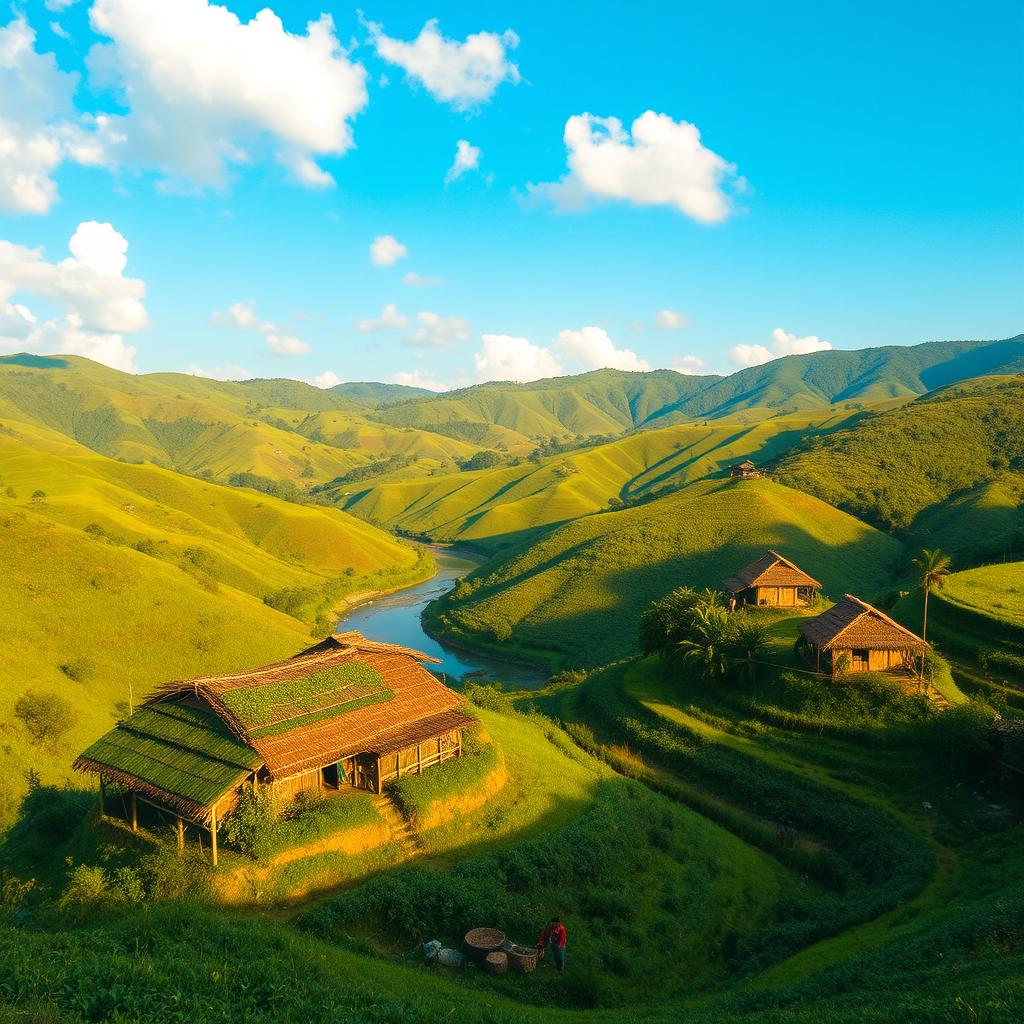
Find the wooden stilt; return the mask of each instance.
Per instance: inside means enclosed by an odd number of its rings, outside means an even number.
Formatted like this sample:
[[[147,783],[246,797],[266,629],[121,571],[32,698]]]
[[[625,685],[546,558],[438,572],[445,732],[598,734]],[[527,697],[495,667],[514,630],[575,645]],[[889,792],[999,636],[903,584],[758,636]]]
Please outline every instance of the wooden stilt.
[[[420,774],[422,773],[422,763],[421,744],[417,742],[416,750],[417,748],[417,773]]]
[[[177,845],[179,852],[184,851],[184,826],[182,817],[179,815],[177,818]]]
[[[99,814],[101,821],[105,816],[105,784],[102,776],[99,776]]]
[[[130,795],[130,805],[131,829],[133,833],[138,833],[137,803],[137,794],[133,791]]]
[[[211,833],[211,858],[213,867],[217,867],[218,863],[217,828],[217,821],[216,804],[211,811],[210,829]]]

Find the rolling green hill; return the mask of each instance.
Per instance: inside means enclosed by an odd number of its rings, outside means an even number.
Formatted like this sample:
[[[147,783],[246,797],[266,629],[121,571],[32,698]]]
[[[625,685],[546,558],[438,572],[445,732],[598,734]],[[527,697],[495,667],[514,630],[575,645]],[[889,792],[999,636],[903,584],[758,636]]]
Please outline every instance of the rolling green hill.
[[[884,528],[920,533],[923,540],[942,538],[954,552],[979,543],[1000,543],[1001,538],[991,534],[992,527],[1010,532],[1017,528],[1021,486],[1024,482],[1024,376],[984,378],[952,385],[852,427],[809,442],[804,448],[782,458],[776,470],[778,479]],[[953,519],[941,507],[951,499],[955,502]]]
[[[234,473],[252,473],[275,480],[289,480],[300,486],[322,482],[399,453],[422,460],[427,468],[472,455],[478,448],[443,436],[395,428],[367,418],[368,408],[348,398],[293,380],[222,382],[181,374],[128,375],[78,357],[36,357],[0,356],[0,418],[12,425],[44,426],[111,458],[132,462],[144,460],[196,476],[202,475],[225,481]]]
[[[636,432],[609,443],[490,470],[371,482],[366,486],[344,484],[328,490],[344,508],[376,524],[447,542],[470,542],[486,550],[498,550],[545,528],[605,509],[612,503],[628,502],[679,487],[701,477],[723,473],[731,464],[749,456],[762,463],[780,454],[806,436],[817,436],[857,421],[866,412],[857,408],[829,408],[749,423],[727,419]]]
[[[487,563],[447,598],[431,606],[432,620],[443,635],[493,646],[510,654],[554,654],[556,663],[596,666],[636,651],[638,618],[648,604],[680,586],[713,587],[770,548],[780,551],[823,582],[826,594],[858,593],[869,599],[894,575],[904,554],[899,542],[813,497],[764,479],[744,482],[703,480],[670,495],[633,508],[588,516],[555,529],[529,545],[521,544]]]

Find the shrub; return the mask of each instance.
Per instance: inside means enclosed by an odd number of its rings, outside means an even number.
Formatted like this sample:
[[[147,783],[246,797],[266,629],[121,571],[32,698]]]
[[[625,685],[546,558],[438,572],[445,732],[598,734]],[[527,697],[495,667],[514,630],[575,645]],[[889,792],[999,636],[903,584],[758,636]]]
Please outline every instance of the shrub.
[[[278,825],[277,816],[269,793],[247,789],[242,794],[235,808],[223,821],[220,827],[227,841],[241,852],[258,860],[265,858],[274,846]]]
[[[46,492],[40,489],[36,489],[32,494],[31,497],[33,501],[39,501],[43,500],[47,497]]]
[[[95,663],[89,658],[85,656],[79,656],[59,665],[59,670],[67,677],[77,682],[86,682],[94,677],[96,673]]]
[[[24,725],[26,729],[35,741],[40,743],[54,741],[62,736],[73,727],[77,719],[77,714],[73,706],[69,701],[57,694],[38,694],[28,691],[15,702],[14,714]]]

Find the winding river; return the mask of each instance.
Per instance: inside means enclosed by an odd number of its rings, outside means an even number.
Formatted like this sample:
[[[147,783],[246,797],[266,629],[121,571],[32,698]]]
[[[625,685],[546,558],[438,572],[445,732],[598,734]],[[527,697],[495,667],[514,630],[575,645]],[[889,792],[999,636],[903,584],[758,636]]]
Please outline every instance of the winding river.
[[[549,675],[542,670],[479,655],[449,646],[429,636],[422,627],[421,615],[428,602],[450,590],[458,579],[480,564],[479,560],[447,548],[431,546],[439,571],[428,580],[388,595],[376,597],[355,607],[338,622],[337,631],[357,630],[373,640],[399,644],[416,649],[439,659],[442,664],[429,666],[434,672],[443,673],[449,685],[460,686],[469,678],[477,682],[497,683],[508,689],[534,689],[546,684]]]

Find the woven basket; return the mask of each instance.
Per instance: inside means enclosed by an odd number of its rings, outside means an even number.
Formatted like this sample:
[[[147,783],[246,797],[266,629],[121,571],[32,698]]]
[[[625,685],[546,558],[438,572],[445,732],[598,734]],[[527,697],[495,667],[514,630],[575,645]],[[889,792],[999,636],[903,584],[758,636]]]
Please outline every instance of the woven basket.
[[[475,928],[465,934],[464,943],[467,955],[480,964],[488,954],[501,950],[502,945],[505,941],[505,934],[498,929],[490,928]]]
[[[512,944],[506,953],[510,965],[514,971],[521,973],[531,973],[537,968],[538,952],[537,947],[526,947]]]
[[[507,954],[502,951],[488,953],[483,960],[483,967],[486,973],[493,975],[503,975],[507,973],[509,958]]]

